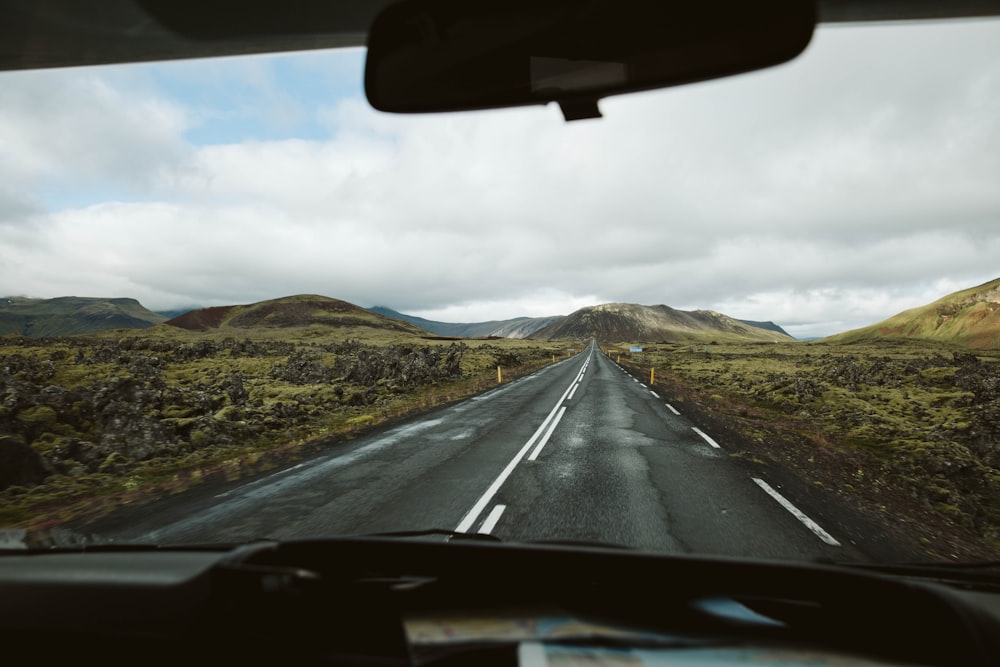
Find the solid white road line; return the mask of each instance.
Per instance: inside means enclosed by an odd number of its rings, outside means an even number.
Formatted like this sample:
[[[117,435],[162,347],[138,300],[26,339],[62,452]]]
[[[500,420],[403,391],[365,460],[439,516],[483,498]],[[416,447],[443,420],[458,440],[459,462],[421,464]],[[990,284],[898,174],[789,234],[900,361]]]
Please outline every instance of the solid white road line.
[[[670,404],[665,404],[667,408],[675,414],[675,415],[680,416],[680,413]]]
[[[692,430],[696,432],[700,436],[709,444],[714,448],[721,449],[720,445],[716,442],[709,436],[698,428],[696,427],[692,427]]]
[[[531,437],[512,459],[459,523],[455,530],[457,532],[467,532],[474,524],[482,512],[521,460],[545,430],[566,399],[575,384],[575,380],[569,386],[542,423]]]
[[[758,478],[752,478],[754,482],[823,541],[830,546],[841,546],[841,544],[814,521],[806,515],[783,496],[764,481]]]
[[[528,459],[530,462],[536,460],[540,452],[548,441],[562,417],[566,410],[566,406],[563,406],[550,426],[548,430],[542,439],[538,444]]]
[[[483,524],[478,531],[479,534],[490,534],[493,530],[501,517],[506,508],[506,505],[498,504],[493,509],[487,517]]]
[[[654,391],[650,390],[650,392],[655,398],[659,399],[661,397]]]

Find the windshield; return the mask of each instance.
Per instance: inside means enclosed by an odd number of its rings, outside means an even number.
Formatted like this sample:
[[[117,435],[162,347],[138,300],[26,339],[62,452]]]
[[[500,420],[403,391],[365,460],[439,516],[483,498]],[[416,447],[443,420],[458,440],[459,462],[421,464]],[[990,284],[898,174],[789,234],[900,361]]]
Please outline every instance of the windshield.
[[[0,74],[0,523],[6,543],[119,542],[186,544],[436,530],[527,541],[613,544],[656,552],[806,560],[973,561],[1000,557],[1000,21],[820,27],[804,55],[787,65],[722,80],[603,100],[603,119],[564,123],[556,107],[398,117],[371,110],[362,92],[363,49]]]

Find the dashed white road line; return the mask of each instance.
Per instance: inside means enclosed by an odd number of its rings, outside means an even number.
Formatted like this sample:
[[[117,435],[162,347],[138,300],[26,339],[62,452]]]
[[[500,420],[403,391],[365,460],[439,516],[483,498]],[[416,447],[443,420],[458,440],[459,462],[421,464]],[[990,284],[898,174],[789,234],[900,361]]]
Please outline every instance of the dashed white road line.
[[[680,416],[680,415],[679,411],[674,408],[671,404],[665,404],[668,409],[675,414],[675,415]]]
[[[713,447],[717,449],[721,449],[720,445],[709,436],[698,428],[696,427],[692,427],[692,430],[700,436],[709,444]]]
[[[572,400],[575,393],[580,384],[578,381],[573,387],[571,391],[566,400]]]
[[[831,546],[841,546],[841,544],[814,521],[795,506],[783,496],[764,481],[758,478],[752,478],[755,483],[782,506],[785,509],[794,516],[824,542]]]
[[[491,534],[506,508],[506,505],[498,504],[493,509],[477,532],[480,534]]]
[[[650,392],[655,398],[659,399],[661,397],[654,391],[650,390]]]

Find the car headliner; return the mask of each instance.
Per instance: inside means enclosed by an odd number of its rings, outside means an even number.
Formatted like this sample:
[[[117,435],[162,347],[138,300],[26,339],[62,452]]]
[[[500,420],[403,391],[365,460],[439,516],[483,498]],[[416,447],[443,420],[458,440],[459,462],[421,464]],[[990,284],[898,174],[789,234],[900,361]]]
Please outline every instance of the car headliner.
[[[365,46],[368,28],[379,11],[396,0],[285,0],[275,3],[247,2],[243,0],[102,0],[96,3],[77,0],[0,0],[0,70],[59,67]],[[817,0],[819,22],[883,21],[1000,15],[1000,0]]]

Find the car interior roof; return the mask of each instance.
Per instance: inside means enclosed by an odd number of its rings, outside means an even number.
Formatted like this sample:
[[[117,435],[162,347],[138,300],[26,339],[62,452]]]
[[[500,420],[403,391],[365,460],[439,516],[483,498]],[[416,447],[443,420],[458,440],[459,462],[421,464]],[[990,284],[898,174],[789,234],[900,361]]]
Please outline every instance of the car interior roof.
[[[0,70],[8,70],[104,64],[365,46],[369,26],[380,11],[395,0],[285,0],[280,3],[257,3],[233,0],[104,0],[95,3],[76,0],[0,0]],[[818,0],[819,22],[884,21],[1000,15],[1000,0]]]

